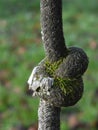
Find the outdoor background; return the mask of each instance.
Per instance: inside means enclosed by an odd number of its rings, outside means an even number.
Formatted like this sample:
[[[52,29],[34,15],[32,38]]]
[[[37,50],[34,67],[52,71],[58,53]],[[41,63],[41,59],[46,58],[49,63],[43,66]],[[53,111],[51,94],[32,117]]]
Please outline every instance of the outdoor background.
[[[39,99],[35,98],[32,98],[31,93],[28,89],[27,81],[34,66],[36,66],[44,57],[44,51],[41,39],[40,26],[40,0],[0,0],[0,130],[37,130],[37,124],[38,120],[37,113]],[[98,0],[63,0],[63,24],[65,39],[68,46],[77,46],[83,48],[86,52],[89,58],[90,64],[89,62],[89,67],[84,76],[84,80],[85,88],[83,97],[75,106],[67,108],[63,108],[61,114],[61,130],[98,130]]]

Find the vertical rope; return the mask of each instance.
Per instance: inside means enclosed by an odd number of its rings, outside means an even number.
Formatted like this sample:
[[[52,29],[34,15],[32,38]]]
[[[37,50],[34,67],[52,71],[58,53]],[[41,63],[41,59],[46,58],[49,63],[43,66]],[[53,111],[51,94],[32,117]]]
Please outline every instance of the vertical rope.
[[[46,54],[49,60],[53,62],[53,61],[57,61],[60,57],[64,57],[66,48],[63,34],[62,23],[62,0],[40,0],[41,2],[40,1],[41,15],[41,23],[42,37],[43,43],[45,48]]]
[[[66,48],[63,34],[62,23],[62,0],[40,0],[41,18],[41,26],[42,38],[46,54],[47,57],[50,62],[58,61],[61,57],[65,57],[67,48]],[[39,119],[39,126],[38,130],[60,130],[60,108],[52,106],[52,105],[45,101],[41,99],[40,102],[38,113]]]
[[[55,107],[51,105],[47,102],[43,100],[40,100],[40,104],[38,112],[39,118],[39,126],[38,130],[60,130],[60,108],[59,107]]]

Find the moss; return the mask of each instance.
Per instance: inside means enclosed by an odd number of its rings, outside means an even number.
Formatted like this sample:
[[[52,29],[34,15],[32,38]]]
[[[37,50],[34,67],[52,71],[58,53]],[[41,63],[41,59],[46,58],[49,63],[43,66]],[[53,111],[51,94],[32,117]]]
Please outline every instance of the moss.
[[[73,92],[73,84],[75,87],[75,82],[76,80],[75,79],[71,80],[67,78],[56,77],[54,81],[54,86],[59,86],[61,89],[66,95],[74,93]]]
[[[50,75],[48,76],[55,77],[55,74],[54,74],[56,70],[62,62],[64,60],[62,59],[61,59],[57,61],[52,63],[47,60],[46,60],[45,64],[46,72]]]
[[[76,79],[72,79],[59,77],[55,75],[55,71],[57,70],[59,66],[63,61],[63,59],[60,59],[59,61],[51,63],[47,60],[46,60],[45,64],[46,72],[47,72],[49,76],[54,78],[54,86],[59,86],[63,92],[67,95],[70,93],[71,94],[73,94],[73,85],[76,86],[75,84],[77,83],[75,83]]]

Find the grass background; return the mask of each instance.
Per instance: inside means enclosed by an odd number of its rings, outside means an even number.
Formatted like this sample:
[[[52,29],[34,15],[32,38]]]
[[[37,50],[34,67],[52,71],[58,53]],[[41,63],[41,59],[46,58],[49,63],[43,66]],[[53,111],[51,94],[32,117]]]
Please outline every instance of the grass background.
[[[44,50],[42,44],[40,30],[40,5],[39,0],[20,0],[22,1],[16,0],[0,0],[0,130],[37,130],[37,124],[38,120],[37,113],[39,99],[31,97],[30,92],[28,92],[28,88],[27,81],[30,74],[34,66],[36,66],[44,57]],[[90,64],[89,62],[89,67],[87,71],[84,76],[84,80],[85,88],[83,97],[75,106],[66,108],[62,108],[61,117],[61,130],[98,130],[98,1],[96,0],[91,1],[87,0],[63,0],[63,26],[65,38],[67,46],[79,46],[85,50],[89,58]]]

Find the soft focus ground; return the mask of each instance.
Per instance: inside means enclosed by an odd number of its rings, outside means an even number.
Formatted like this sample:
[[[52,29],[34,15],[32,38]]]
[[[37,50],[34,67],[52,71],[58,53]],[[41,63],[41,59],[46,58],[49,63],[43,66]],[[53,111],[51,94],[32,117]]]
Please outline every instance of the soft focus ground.
[[[34,66],[44,58],[44,50],[41,42],[40,25],[40,17],[39,0],[29,0],[31,1],[23,0],[22,1],[16,0],[0,0],[0,130],[37,130],[37,123],[38,119],[37,115],[38,103],[39,99],[32,98],[28,89],[27,81],[30,74]],[[90,63],[87,72],[85,73],[84,80],[85,88],[83,98],[79,101],[77,105],[67,108],[63,108],[61,114],[61,130],[98,130],[98,1],[96,0],[63,0],[63,13],[64,33],[67,45],[68,47],[73,45],[78,46],[84,49],[88,55]]]

